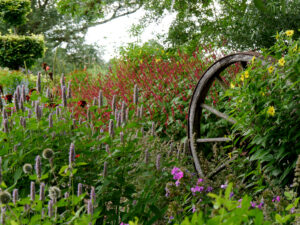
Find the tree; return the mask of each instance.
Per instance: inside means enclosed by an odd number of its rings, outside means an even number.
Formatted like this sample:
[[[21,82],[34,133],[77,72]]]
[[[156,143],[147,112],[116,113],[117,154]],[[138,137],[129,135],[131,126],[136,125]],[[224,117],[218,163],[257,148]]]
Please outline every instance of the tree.
[[[8,67],[11,69],[17,69],[25,64],[25,66],[30,67],[33,65],[35,59],[43,56],[45,48],[44,41],[43,37],[39,36],[32,35],[28,36],[22,36],[17,35],[17,29],[26,23],[27,19],[27,16],[30,11],[30,0],[0,0],[0,22],[4,23],[6,27],[13,28],[14,32],[3,36],[0,33],[0,66]]]
[[[148,17],[156,20],[167,12],[175,11],[177,15],[168,33],[168,41],[172,47],[189,43],[199,44],[200,41],[207,42],[215,42],[221,44],[225,41],[230,47],[241,49],[249,49],[265,47],[271,47],[275,40],[274,35],[278,31],[291,29],[295,30],[295,35],[297,38],[300,34],[298,30],[300,22],[300,0],[192,0],[187,1],[179,0],[146,0],[134,1],[124,0],[120,1],[104,0],[83,0],[79,5],[77,0],[58,0],[58,6],[61,12],[69,14],[76,18],[80,18],[90,22],[82,26],[94,26],[123,15],[132,13],[142,7],[148,11]]]

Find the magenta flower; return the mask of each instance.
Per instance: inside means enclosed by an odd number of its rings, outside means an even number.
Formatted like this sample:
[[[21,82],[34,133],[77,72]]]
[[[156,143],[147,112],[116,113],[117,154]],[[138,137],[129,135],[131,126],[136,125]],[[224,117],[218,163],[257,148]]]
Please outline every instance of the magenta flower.
[[[172,169],[171,175],[172,174],[173,175],[173,179],[176,180],[180,180],[183,176],[184,174],[179,168],[175,167]]]
[[[203,179],[201,178],[199,178],[197,182],[197,185],[199,185],[202,181],[203,183]]]
[[[256,203],[251,201],[250,203],[252,208],[255,208],[256,207]]]
[[[206,192],[210,192],[214,189],[210,186],[208,188],[207,186]]]
[[[193,191],[194,196],[196,192],[201,192],[205,189],[204,188],[203,186],[197,186],[199,185],[196,186],[191,188],[192,193]]]
[[[277,196],[273,198],[272,201],[272,202],[276,202],[274,201],[279,202],[280,202],[280,196]]]
[[[177,188],[180,184],[180,180],[177,180],[175,183],[175,184]]]
[[[192,208],[192,212],[195,213],[196,211],[196,207],[194,205]]]

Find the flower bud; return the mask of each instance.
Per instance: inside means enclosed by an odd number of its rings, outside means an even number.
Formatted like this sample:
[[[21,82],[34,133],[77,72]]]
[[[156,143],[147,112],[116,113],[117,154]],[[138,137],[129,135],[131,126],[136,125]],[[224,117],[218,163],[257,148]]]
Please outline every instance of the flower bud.
[[[72,165],[75,161],[75,147],[74,143],[71,143],[69,151],[69,166],[72,167]]]
[[[66,87],[64,86],[62,86],[62,99],[63,107],[67,107],[67,102],[66,91]]]
[[[31,201],[35,201],[35,182],[32,181],[30,187],[30,199]]]
[[[110,137],[112,137],[113,139],[114,135],[114,122],[111,118],[109,121],[109,133]]]
[[[92,201],[94,205],[96,201],[96,196],[95,189],[92,185],[90,194],[90,198]]]
[[[16,111],[19,111],[19,104],[17,95],[15,92],[14,97],[14,104]]]
[[[15,205],[18,200],[18,189],[14,189],[13,192],[13,202]]]
[[[83,186],[82,183],[78,183],[77,195],[78,197],[82,194],[82,190]]]
[[[41,157],[38,155],[35,160],[36,160],[35,167],[36,173],[38,178],[40,179],[41,177]]]
[[[26,117],[31,118],[32,114],[32,113],[31,109],[28,109],[28,116]]]
[[[39,200],[42,201],[46,200],[45,199],[45,185],[46,184],[42,183],[40,185],[40,196]]]
[[[93,205],[92,200],[88,200],[87,209],[87,213],[88,215],[92,215],[93,213]]]
[[[53,200],[50,200],[48,204],[48,215],[51,219],[53,216]]]

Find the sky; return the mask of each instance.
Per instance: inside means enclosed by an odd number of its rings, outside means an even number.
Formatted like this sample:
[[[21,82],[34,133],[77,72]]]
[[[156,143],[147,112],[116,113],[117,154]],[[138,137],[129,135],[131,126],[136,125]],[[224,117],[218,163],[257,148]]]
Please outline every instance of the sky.
[[[136,13],[113,20],[107,23],[90,28],[89,29],[86,36],[86,44],[93,44],[95,43],[103,47],[103,60],[107,61],[117,55],[118,51],[117,50],[119,47],[124,46],[128,43],[137,41],[137,37],[131,37],[129,33],[130,28],[133,24],[137,24],[144,14],[145,13],[142,9],[136,12]],[[158,25],[154,23],[147,27],[142,34],[140,39],[142,43],[146,42],[151,39],[155,39],[156,35],[160,34],[167,33],[169,27],[175,15],[173,14],[163,17]]]

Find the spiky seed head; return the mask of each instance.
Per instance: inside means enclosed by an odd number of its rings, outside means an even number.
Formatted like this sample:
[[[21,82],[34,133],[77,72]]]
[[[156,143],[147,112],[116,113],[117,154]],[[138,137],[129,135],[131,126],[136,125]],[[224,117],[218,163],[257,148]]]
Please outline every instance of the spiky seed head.
[[[0,194],[0,202],[3,204],[8,204],[11,200],[11,194],[7,191],[1,191]]]
[[[149,155],[149,149],[146,149],[145,152],[145,164],[148,164],[149,162],[150,153]]]
[[[23,170],[25,174],[31,173],[33,168],[31,164],[26,163],[26,164],[23,165]]]
[[[56,199],[60,198],[61,194],[61,190],[56,186],[53,186],[49,188],[49,196],[51,200],[58,200]]]
[[[54,151],[52,149],[48,148],[46,148],[45,150],[44,148],[42,155],[44,159],[49,159],[53,157],[54,155]]]

